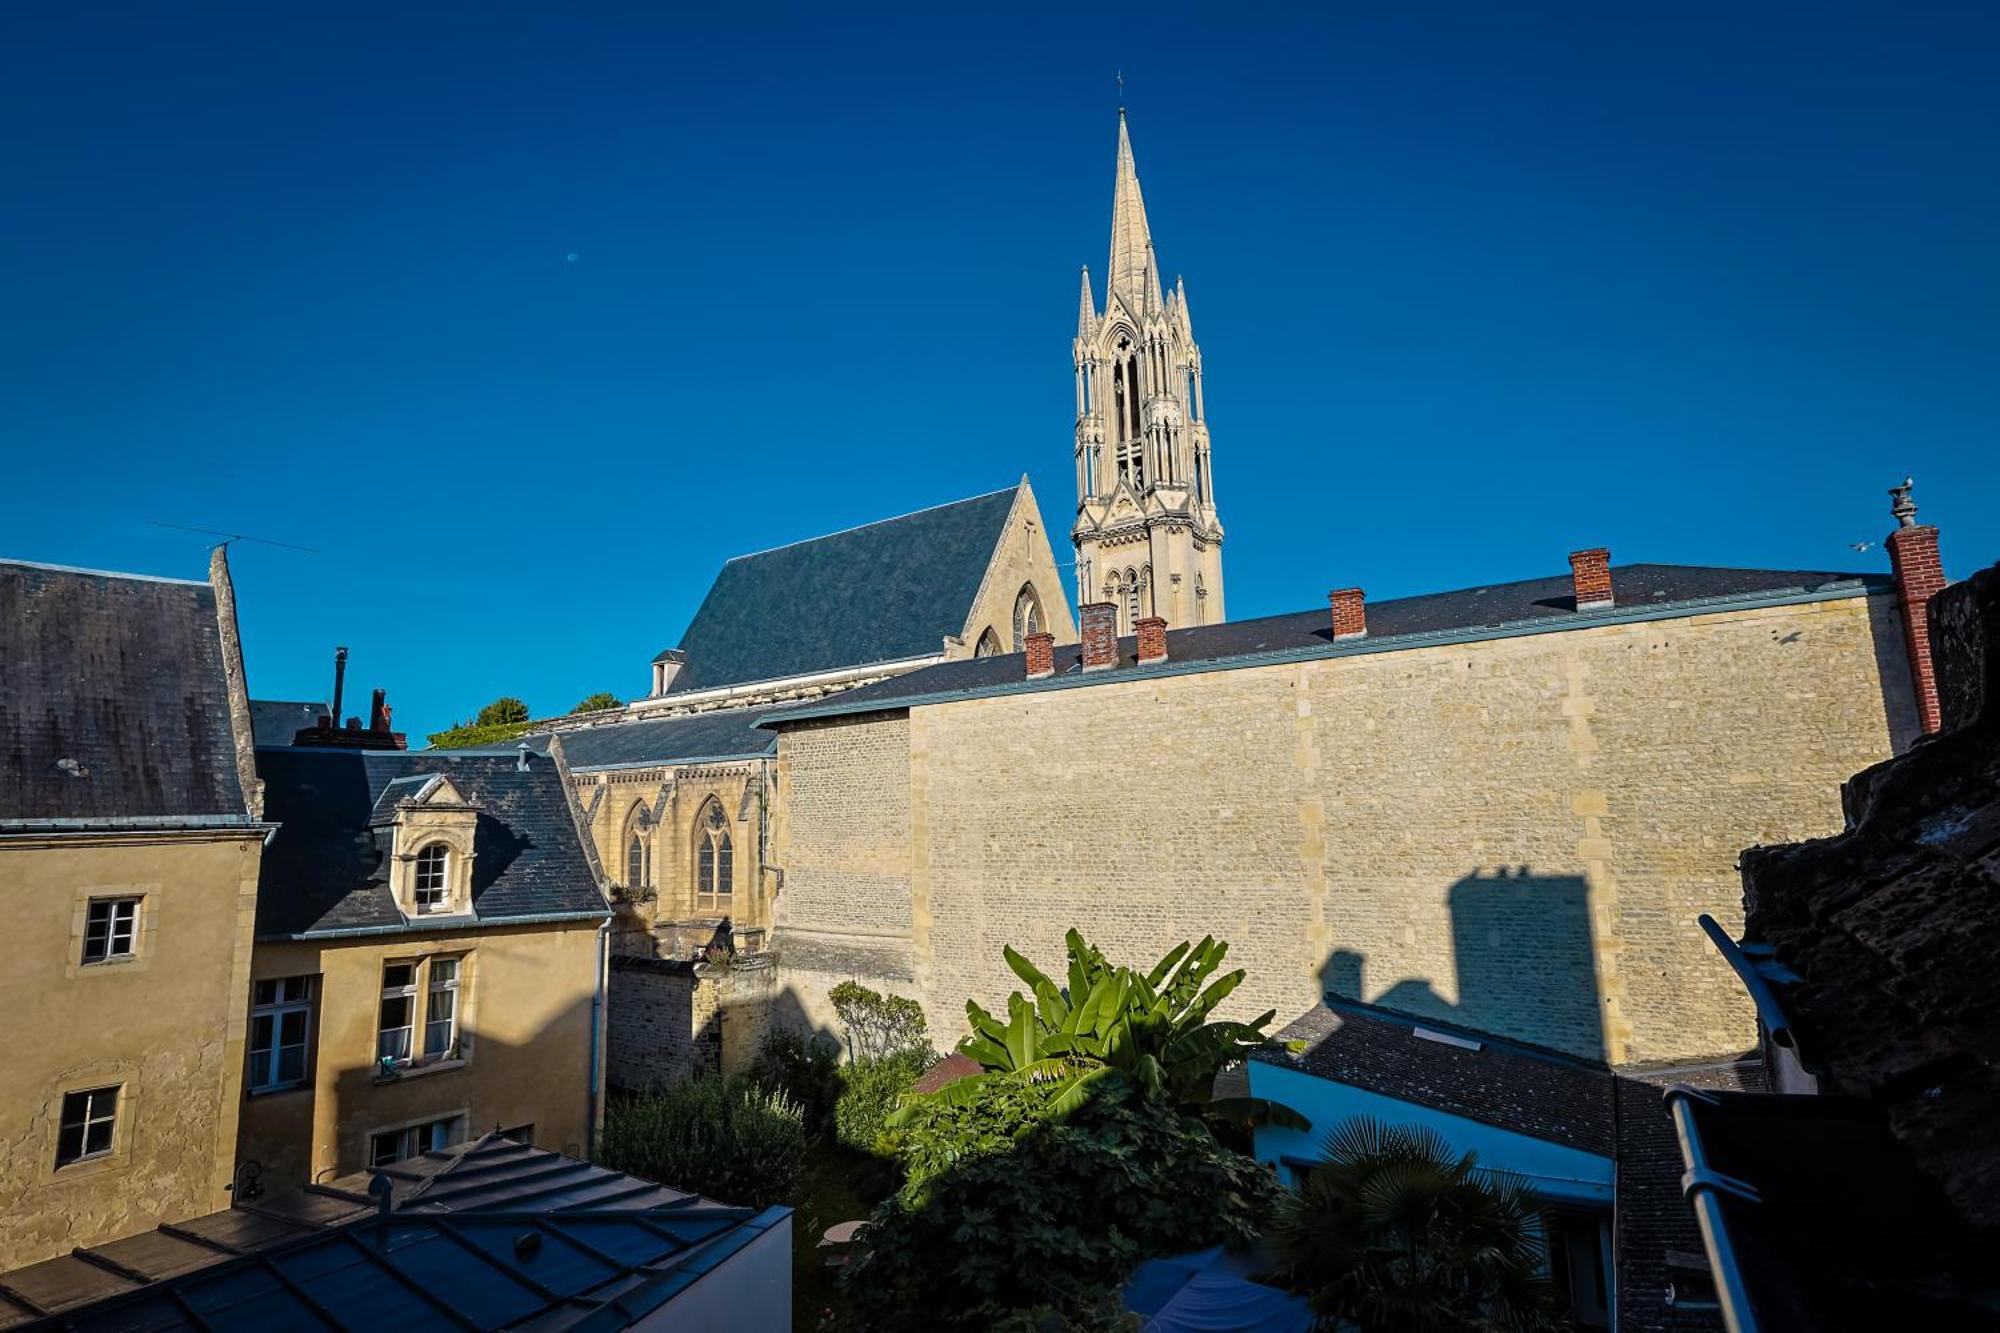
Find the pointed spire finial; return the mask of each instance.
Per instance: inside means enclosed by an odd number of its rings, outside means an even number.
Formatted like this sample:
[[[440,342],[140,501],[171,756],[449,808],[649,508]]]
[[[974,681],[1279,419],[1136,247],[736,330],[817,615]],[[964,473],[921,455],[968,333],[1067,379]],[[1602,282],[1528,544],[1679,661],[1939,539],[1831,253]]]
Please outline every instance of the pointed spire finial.
[[[1088,268],[1084,266],[1081,273],[1081,286],[1077,337],[1088,338],[1095,330],[1097,320]]]
[[[1152,262],[1152,242],[1126,121],[1122,107],[1119,116],[1111,253],[1107,282],[1107,308],[1111,303],[1111,292],[1122,292],[1129,304],[1142,306],[1150,301],[1156,308],[1161,302],[1157,271]]]

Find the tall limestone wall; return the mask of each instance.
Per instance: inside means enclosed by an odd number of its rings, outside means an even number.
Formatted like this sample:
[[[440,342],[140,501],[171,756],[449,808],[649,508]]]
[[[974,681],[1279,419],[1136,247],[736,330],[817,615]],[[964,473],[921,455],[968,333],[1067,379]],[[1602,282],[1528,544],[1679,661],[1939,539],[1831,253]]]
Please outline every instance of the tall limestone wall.
[[[1848,599],[1285,664],[1123,681],[923,707],[905,717],[831,722],[786,729],[780,756],[786,878],[780,917],[819,932],[801,969],[785,956],[780,983],[805,997],[848,975],[922,999],[942,1042],[962,1031],[966,995],[991,1005],[1017,984],[999,957],[1003,943],[1053,963],[1072,924],[1115,957],[1146,963],[1180,939],[1215,933],[1250,974],[1229,1008],[1290,1018],[1327,990],[1620,1063],[1732,1054],[1754,1043],[1754,1022],[1739,988],[1694,921],[1702,910],[1739,927],[1738,848],[1838,832],[1841,777],[1909,742],[1915,718],[1895,613],[1888,599]],[[820,947],[841,929],[880,932],[848,956]]]

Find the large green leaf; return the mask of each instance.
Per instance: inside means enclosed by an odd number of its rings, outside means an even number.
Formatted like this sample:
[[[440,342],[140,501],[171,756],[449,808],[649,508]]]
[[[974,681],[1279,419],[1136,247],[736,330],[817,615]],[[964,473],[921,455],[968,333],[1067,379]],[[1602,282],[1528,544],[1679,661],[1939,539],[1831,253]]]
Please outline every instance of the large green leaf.
[[[1184,941],[1168,952],[1151,970],[1147,975],[1146,979],[1150,987],[1157,989],[1164,983],[1165,979],[1178,965],[1191,948],[1191,943]]]

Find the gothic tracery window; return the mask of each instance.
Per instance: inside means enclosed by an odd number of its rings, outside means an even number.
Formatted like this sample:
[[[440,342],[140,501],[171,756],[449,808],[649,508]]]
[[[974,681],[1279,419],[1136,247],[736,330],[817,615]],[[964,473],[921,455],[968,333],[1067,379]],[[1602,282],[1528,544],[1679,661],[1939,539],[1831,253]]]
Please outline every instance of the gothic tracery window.
[[[993,628],[989,627],[981,635],[976,643],[974,656],[980,658],[996,656],[1000,654],[1002,650],[1000,641]]]
[[[635,806],[627,825],[625,856],[625,884],[628,889],[645,889],[651,887],[652,876],[650,838],[650,815],[643,802]]]
[[[1133,568],[1129,567],[1125,570],[1122,591],[1126,615],[1126,625],[1128,629],[1134,626],[1141,615],[1140,606],[1140,585],[1137,573]]]
[[[1013,651],[1018,652],[1024,651],[1027,637],[1042,630],[1043,626],[1041,604],[1032,585],[1024,585],[1017,596],[1013,619]]]
[[[733,850],[726,816],[718,799],[711,797],[697,818],[694,834],[696,859],[696,908],[728,909],[733,888]]]

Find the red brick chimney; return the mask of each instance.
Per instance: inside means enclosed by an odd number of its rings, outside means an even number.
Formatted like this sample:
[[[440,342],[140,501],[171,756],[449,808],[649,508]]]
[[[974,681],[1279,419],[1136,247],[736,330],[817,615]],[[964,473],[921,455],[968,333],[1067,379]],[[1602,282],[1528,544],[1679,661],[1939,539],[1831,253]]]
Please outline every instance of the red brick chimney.
[[[1166,631],[1167,623],[1163,617],[1154,616],[1139,619],[1135,625],[1137,640],[1137,662],[1142,665],[1163,662],[1167,657]]]
[[[1347,640],[1364,637],[1366,633],[1365,592],[1358,587],[1333,590],[1329,595],[1332,619],[1333,636],[1336,641]]]
[[[1117,605],[1107,602],[1084,603],[1080,607],[1082,656],[1083,668],[1086,672],[1113,668],[1117,662]]]
[[[1026,676],[1029,680],[1051,677],[1054,673],[1053,656],[1053,634],[1044,631],[1029,634],[1025,640]]]
[[[1899,524],[1886,540],[1903,618],[1907,650],[1922,730],[1928,734],[1940,730],[1941,712],[1929,641],[1928,601],[1946,586],[1940,558],[1938,528],[1915,523],[1917,508],[1911,497],[1914,482],[1908,477],[1900,486],[1891,488],[1892,512]]]
[[[1572,569],[1573,589],[1576,609],[1580,611],[1608,608],[1615,604],[1609,566],[1609,552],[1604,547],[1571,552],[1569,558]]]

